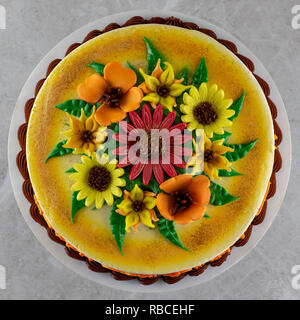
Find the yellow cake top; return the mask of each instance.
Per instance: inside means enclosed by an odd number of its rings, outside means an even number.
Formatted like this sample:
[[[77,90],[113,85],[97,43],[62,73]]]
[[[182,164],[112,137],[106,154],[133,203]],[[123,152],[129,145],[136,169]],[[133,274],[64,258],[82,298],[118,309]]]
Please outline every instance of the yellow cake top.
[[[265,97],[255,78],[236,56],[215,40],[199,32],[170,26],[154,25],[140,25],[118,29],[99,36],[82,45],[62,60],[46,80],[37,97],[31,115],[27,135],[27,159],[30,178],[37,198],[47,220],[59,235],[85,255],[105,265],[124,272],[147,274],[161,274],[184,270],[206,262],[226,250],[241,236],[256,214],[264,197],[272,171],[274,155],[274,137],[272,119]],[[203,126],[207,137],[204,144],[207,150],[219,150],[220,170],[224,164],[224,153],[233,151],[232,145],[253,143],[244,157],[231,163],[231,168],[242,174],[217,180],[218,171],[208,166],[204,167],[205,175],[199,175],[197,179],[186,184],[192,194],[191,183],[195,184],[195,190],[209,190],[205,180],[208,175],[212,185],[217,184],[237,199],[224,205],[207,204],[206,191],[197,196],[203,199],[204,210],[188,219],[164,209],[160,198],[166,198],[172,188],[161,184],[162,196],[151,195],[156,199],[162,217],[174,221],[177,234],[187,251],[170,242],[159,232],[156,219],[144,219],[135,232],[127,232],[121,254],[110,227],[110,206],[102,203],[113,205],[119,192],[116,188],[112,203],[108,197],[91,199],[90,207],[83,206],[71,222],[71,204],[73,192],[77,190],[74,184],[88,175],[87,167],[91,170],[97,161],[91,145],[81,145],[77,152],[45,160],[58,142],[71,137],[77,127],[84,126],[98,132],[97,139],[99,144],[105,141],[101,129],[114,123],[115,114],[110,118],[100,111],[104,104],[112,103],[112,92],[108,95],[107,82],[114,83],[114,75],[127,72],[126,93],[130,91],[130,98],[121,100],[117,107],[123,107],[124,116],[134,113],[136,102],[143,98],[153,116],[156,111],[158,116],[160,111],[157,105],[161,105],[165,115],[174,111],[181,112],[181,119],[191,131],[195,129],[195,117],[205,122],[203,113],[196,117],[195,107],[204,95],[207,105],[203,105],[212,118],[223,119],[220,123],[231,134],[227,143],[216,143],[212,132],[222,135],[218,125]],[[73,117],[55,107],[69,100],[83,98],[92,105],[98,102],[103,103],[86,115],[82,112]],[[164,57],[159,75],[161,83],[151,87],[156,82],[147,71],[147,50],[144,38]],[[233,101],[237,101],[242,95],[244,99],[242,109],[231,125],[227,122],[235,113],[225,112],[211,115],[210,103],[228,110]],[[201,62],[205,61],[209,76],[208,80],[191,87],[192,76]],[[143,84],[138,88],[131,73],[123,70],[128,60],[140,74]],[[87,79],[92,79],[92,87],[106,93],[94,99],[86,89]],[[87,66],[92,61],[105,65],[104,75],[95,74],[95,69]],[[123,179],[121,170],[111,165],[108,171],[118,179]],[[190,76],[186,85],[177,76],[185,69]],[[176,105],[172,96],[179,90],[182,95],[181,105]],[[134,202],[135,198],[129,196],[130,190],[122,193],[128,201]],[[65,172],[74,167],[82,176]],[[114,180],[118,189],[127,188],[118,180]],[[135,222],[132,217],[131,225],[125,225],[129,231]],[[216,196],[216,191],[210,188],[211,198]],[[117,76],[118,85],[110,86],[124,88]],[[154,203],[147,199],[151,212]],[[161,77],[163,72],[168,80],[164,82]],[[122,204],[119,209],[120,214],[125,212]],[[162,86],[168,82],[168,91]],[[96,187],[95,180],[88,180]],[[154,66],[160,66],[155,60]],[[81,160],[87,165],[80,165]],[[204,213],[210,218],[203,217]]]

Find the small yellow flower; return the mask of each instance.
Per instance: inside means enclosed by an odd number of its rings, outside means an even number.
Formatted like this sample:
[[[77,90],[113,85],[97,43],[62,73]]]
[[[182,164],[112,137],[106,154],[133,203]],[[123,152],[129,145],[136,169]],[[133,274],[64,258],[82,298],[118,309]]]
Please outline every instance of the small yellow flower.
[[[184,93],[183,98],[184,104],[180,105],[180,110],[185,114],[181,117],[182,121],[188,123],[188,130],[204,129],[205,133],[210,138],[214,132],[218,134],[223,134],[224,132],[223,128],[232,125],[232,121],[228,120],[236,113],[232,109],[228,109],[231,105],[233,101],[232,99],[224,99],[224,90],[219,90],[216,84],[209,86],[205,83],[202,83],[198,90],[196,87],[192,86],[189,93]]]
[[[92,114],[87,118],[82,107],[81,111],[81,115],[79,119],[73,116],[68,114],[70,121],[70,130],[61,133],[68,137],[67,143],[62,146],[66,148],[71,148],[75,149],[73,153],[75,154],[79,154],[83,153],[89,156],[98,148],[102,145],[105,140],[107,135],[106,131],[106,127],[102,127],[98,124],[94,118],[95,110],[95,105],[93,108]]]
[[[129,193],[126,189],[124,192],[124,200],[117,206],[118,208],[116,212],[126,217],[125,221],[126,223],[126,231],[130,233],[130,228],[131,226],[135,232],[138,224],[141,222],[145,225],[151,228],[155,227],[151,221],[158,221],[155,213],[153,209],[156,205],[156,198],[154,198],[155,194],[150,192],[144,191],[138,187],[137,183]]]
[[[85,205],[89,208],[94,202],[97,209],[101,208],[105,202],[106,204],[111,206],[114,201],[114,196],[118,197],[122,197],[122,191],[120,188],[126,185],[125,180],[120,178],[124,173],[123,168],[117,168],[117,160],[114,159],[110,161],[108,155],[104,153],[100,158],[95,152],[90,156],[82,156],[81,159],[82,163],[76,163],[73,167],[77,172],[70,175],[70,178],[76,182],[72,185],[72,191],[79,191],[77,198],[78,201],[85,199]]]
[[[218,179],[220,179],[218,175],[218,169],[224,169],[228,171],[231,164],[227,158],[223,155],[227,152],[232,152],[233,150],[234,149],[222,145],[223,140],[219,140],[214,142],[211,142],[211,140],[205,136],[204,149],[204,172],[208,175],[211,180]]]
[[[139,86],[143,91],[147,95],[143,97],[143,101],[150,101],[153,107],[159,104],[166,108],[171,112],[173,110],[173,106],[176,106],[176,101],[175,97],[181,96],[180,95],[191,86],[186,86],[180,83],[185,79],[176,80],[175,77],[173,68],[171,64],[165,61],[166,69],[164,72],[160,66],[160,59],[159,59],[155,68],[151,75],[146,75],[142,69],[139,70],[144,79],[146,81]]]

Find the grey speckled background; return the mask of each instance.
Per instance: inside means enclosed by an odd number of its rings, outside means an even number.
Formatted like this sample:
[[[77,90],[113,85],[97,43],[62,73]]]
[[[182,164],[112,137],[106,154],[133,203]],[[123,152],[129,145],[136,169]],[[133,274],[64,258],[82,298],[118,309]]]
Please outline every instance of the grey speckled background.
[[[0,264],[6,267],[7,277],[6,290],[0,290],[0,299],[177,299],[183,298],[192,299],[300,299],[300,292],[291,287],[292,278],[291,269],[294,265],[300,265],[300,205],[299,188],[300,172],[297,167],[300,163],[300,151],[296,144],[300,137],[299,114],[300,92],[299,88],[300,68],[300,30],[293,30],[291,23],[292,16],[291,9],[296,1],[284,0],[222,0],[167,1],[161,0],[89,0],[85,1],[79,0],[0,0],[0,4],[7,9],[7,30],[0,30],[0,150]],[[65,268],[41,246],[23,220],[13,196],[8,175],[7,152],[7,139],[11,116],[16,100],[23,85],[30,73],[43,56],[64,37],[80,27],[101,17],[119,12],[147,8],[158,8],[174,10],[199,17],[225,29],[248,46],[251,51],[261,60],[275,81],[284,100],[290,121],[294,146],[293,155],[293,167],[287,195],[278,215],[273,224],[259,245],[241,262],[210,282],[185,290],[162,294],[136,294],[103,287],[82,278]]]

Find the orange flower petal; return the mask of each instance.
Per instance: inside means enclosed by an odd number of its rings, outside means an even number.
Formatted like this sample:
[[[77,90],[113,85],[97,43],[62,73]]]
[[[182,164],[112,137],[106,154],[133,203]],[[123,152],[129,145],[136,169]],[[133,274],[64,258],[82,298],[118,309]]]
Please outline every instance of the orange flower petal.
[[[142,90],[137,87],[132,87],[126,94],[121,97],[120,102],[120,107],[123,111],[128,112],[136,110],[138,108],[139,108],[143,95]]]
[[[159,221],[159,220],[156,215],[155,211],[152,209],[150,210],[149,210],[151,215],[151,219],[155,222]]]
[[[206,208],[204,205],[200,204],[192,204],[190,207],[175,214],[174,219],[175,223],[180,224],[187,224],[193,221],[199,220],[200,219],[204,216],[206,209]]]
[[[161,59],[159,58],[156,65],[154,70],[153,71],[151,75],[157,78],[158,79],[160,79],[160,77],[163,72],[163,71],[160,64],[161,64]]]
[[[168,195],[163,193],[159,193],[157,196],[157,207],[163,217],[168,220],[174,220],[174,216],[170,213],[172,213],[172,197]]]
[[[109,82],[109,84],[113,87],[117,87],[121,88],[123,94],[124,94],[132,87],[133,87],[137,80],[137,77],[135,73],[132,69],[128,68],[124,68],[119,62],[110,62],[105,66],[104,71],[104,76],[105,80]]]
[[[103,105],[99,107],[94,116],[96,121],[102,126],[107,126],[112,123],[114,122],[118,122],[125,118],[126,116],[126,112],[119,108],[112,108],[107,105],[103,104]]]
[[[81,99],[90,103],[96,103],[101,96],[106,90],[107,88],[107,84],[105,80],[100,74],[96,73],[87,78],[83,83],[79,84],[77,88],[77,92],[79,96]]]
[[[145,82],[144,82],[142,83],[137,87],[140,88],[143,92],[143,93],[147,95],[148,94],[152,92],[150,89],[149,90]]]
[[[167,180],[160,185],[160,189],[161,189],[167,193],[172,194],[173,192],[185,189],[187,189],[189,185],[192,181],[192,176],[188,174],[182,174],[177,176],[176,176]]]
[[[204,175],[200,175],[192,180],[191,184],[189,185],[188,190],[189,193],[192,197],[194,202],[196,202],[199,204],[208,204],[210,199],[210,191],[209,187],[210,183],[209,179],[205,176]]]

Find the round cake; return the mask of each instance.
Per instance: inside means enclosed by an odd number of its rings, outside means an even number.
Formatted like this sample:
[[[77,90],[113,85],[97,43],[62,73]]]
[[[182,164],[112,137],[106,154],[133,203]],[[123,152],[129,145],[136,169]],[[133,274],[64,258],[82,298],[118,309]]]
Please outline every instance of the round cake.
[[[78,45],[63,59],[55,62],[45,80],[40,84],[37,95],[32,104],[26,139],[26,158],[30,182],[34,195],[34,204],[56,239],[61,242],[78,257],[94,265],[128,277],[153,278],[178,276],[193,270],[201,270],[210,263],[228,255],[233,245],[248,236],[246,231],[264,207],[274,169],[275,140],[273,118],[265,93],[257,79],[244,62],[226,46],[206,32],[165,24],[149,23],[143,24],[129,23],[124,27],[94,35],[90,40]]]

